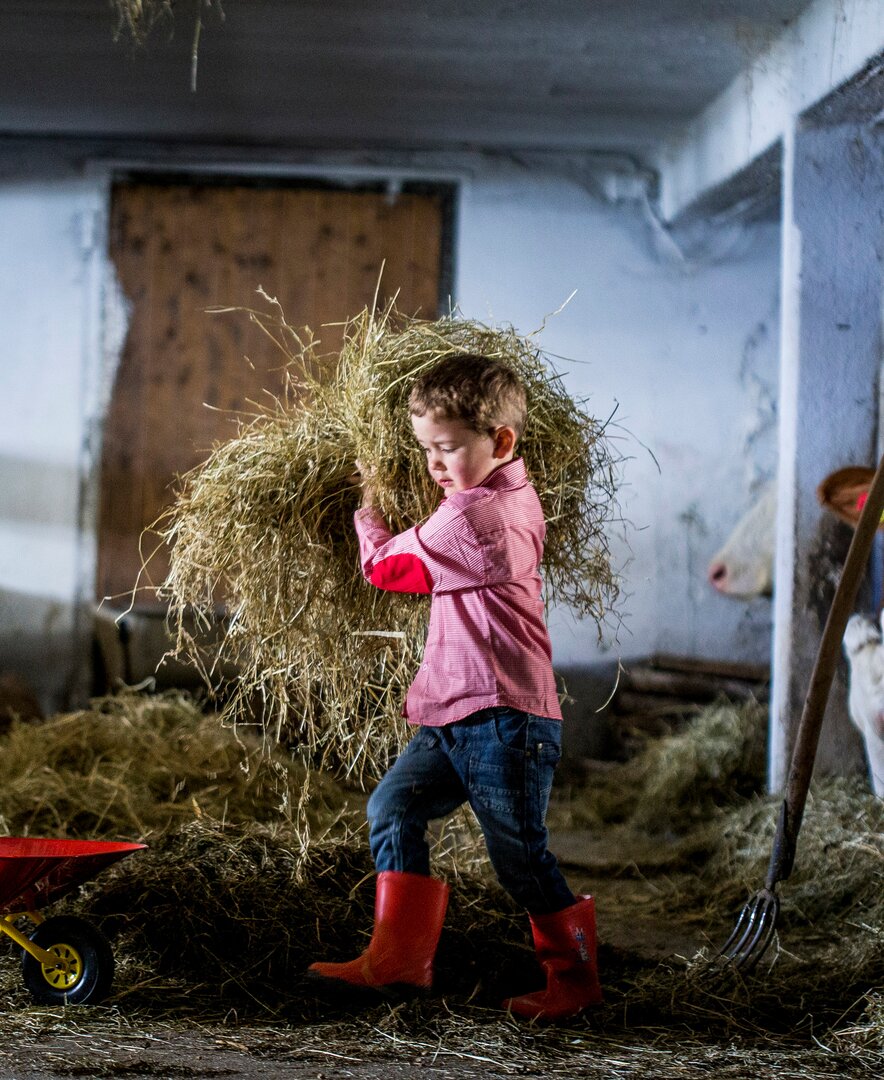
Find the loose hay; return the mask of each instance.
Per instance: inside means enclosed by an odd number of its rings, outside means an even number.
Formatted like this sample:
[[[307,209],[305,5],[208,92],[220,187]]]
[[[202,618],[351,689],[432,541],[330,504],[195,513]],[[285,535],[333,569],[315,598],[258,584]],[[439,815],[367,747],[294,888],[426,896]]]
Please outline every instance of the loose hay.
[[[641,757],[642,779],[631,819],[633,825],[653,831],[672,830],[707,818],[711,806],[732,803],[759,790],[764,778],[767,707],[754,701],[740,705],[719,701],[689,720],[684,730],[652,743]]]
[[[221,0],[110,0],[116,14],[115,39],[125,34],[138,46],[143,46],[155,28],[164,25],[171,31],[174,18],[183,6],[189,8],[193,19],[193,28],[191,44],[191,90],[196,92],[199,49],[204,13],[211,10],[223,21],[224,9]]]
[[[873,1073],[883,1067],[881,997],[884,973],[884,806],[853,780],[816,784],[805,814],[794,874],[781,888],[784,904],[779,946],[763,969],[749,978],[704,979],[701,959],[673,957],[660,965],[608,943],[605,921],[600,922],[600,962],[607,998],[601,1009],[548,1030],[517,1024],[498,1012],[499,998],[538,979],[524,917],[484,873],[436,848],[434,869],[452,882],[452,904],[440,948],[438,986],[429,1002],[373,1007],[355,1019],[318,1003],[299,975],[314,958],[347,959],[363,946],[371,927],[372,867],[364,832],[339,819],[339,828],[314,833],[307,845],[278,800],[254,798],[264,820],[249,821],[249,785],[240,800],[227,795],[227,822],[194,811],[190,795],[218,816],[225,800],[211,791],[236,790],[241,760],[233,751],[216,757],[212,735],[237,740],[212,717],[201,717],[192,702],[130,696],[101,702],[88,712],[51,720],[0,739],[0,798],[13,791],[19,827],[28,797],[40,803],[39,764],[44,758],[65,781],[50,794],[59,807],[54,820],[58,833],[77,831],[63,820],[67,807],[97,835],[125,837],[134,819],[157,822],[148,850],[111,868],[58,906],[97,919],[113,939],[117,963],[116,996],[105,1010],[30,1008],[11,948],[0,947],[0,1030],[16,1040],[66,1034],[93,1044],[114,1032],[147,1031],[156,1020],[236,1026],[212,1030],[260,1054],[283,1052],[309,1060],[318,1048],[362,1061],[473,1062],[503,1071],[586,1070],[588,1075],[686,1078],[718,1070],[724,1075],[762,1075],[788,1067],[808,1079]],[[708,820],[686,819],[682,838],[658,838],[657,844],[694,843],[693,867],[651,876],[661,920],[671,926],[697,925],[722,942],[742,901],[758,886],[769,852],[778,800],[734,797],[723,769],[719,794],[708,788]],[[82,788],[109,765],[115,782],[103,789],[100,816],[81,818],[83,800],[64,790]],[[176,727],[191,733],[174,750]],[[205,759],[192,756],[206,738]],[[627,926],[634,913],[625,909],[618,915]],[[647,899],[634,914],[648,915]],[[187,786],[170,799],[183,776]]]
[[[178,629],[178,651],[210,666],[226,658],[239,664],[241,675],[225,713],[235,719],[250,715],[257,703],[271,733],[296,745],[306,762],[365,783],[378,777],[406,740],[400,707],[422,651],[428,612],[426,598],[381,592],[362,581],[352,520],[358,496],[349,480],[357,458],[375,471],[378,503],[395,531],[428,517],[439,500],[409,426],[407,398],[414,377],[446,355],[474,351],[497,358],[519,372],[528,390],[529,420],[520,448],[545,510],[548,531],[543,569],[547,603],[562,603],[601,624],[618,593],[605,534],[615,512],[615,458],[603,426],[570,397],[532,339],[453,317],[430,323],[404,317],[391,306],[379,315],[366,310],[347,324],[340,358],[325,357],[308,331],[299,337],[277,307],[249,314],[278,344],[287,364],[285,392],[240,420],[237,437],[215,448],[205,463],[184,477],[174,506],[157,527],[171,551],[171,568],[162,590]],[[219,603],[227,604],[229,620],[218,651],[207,653],[185,627],[192,611],[208,626]]]
[[[779,888],[782,901],[778,939],[757,975],[744,981],[734,971],[711,972],[704,953],[651,966],[633,966],[608,995],[632,1025],[668,1026],[675,1022],[749,1032],[796,1029],[818,1032],[840,1021],[845,1013],[856,1017],[867,994],[872,994],[863,1021],[842,1029],[862,1047],[875,1047],[880,1014],[876,1008],[884,978],[884,803],[870,792],[864,778],[822,780],[813,785],[799,837],[794,872]],[[765,709],[757,704],[734,705],[717,702],[688,720],[678,733],[651,742],[631,761],[610,767],[582,792],[572,792],[569,804],[554,806],[551,822],[589,824],[608,838],[612,852],[621,851],[622,871],[653,876],[655,901],[646,899],[644,914],[655,909],[660,919],[678,926],[700,928],[711,941],[723,944],[743,904],[763,885],[781,799],[763,795]]]
[[[585,786],[570,792],[569,801],[553,803],[551,820],[563,826],[624,824],[638,834],[687,834],[695,825],[705,823],[716,807],[732,805],[764,789],[767,708],[754,700],[740,704],[719,700],[687,718],[680,729],[669,735],[647,741],[643,748],[625,763],[613,763],[594,773]]]
[[[366,946],[372,928],[374,870],[364,834],[353,832],[318,840],[303,854],[288,827],[226,826],[203,818],[154,844],[148,858],[131,861],[86,890],[78,903],[117,940],[116,949],[129,968],[120,979],[120,995],[133,997],[132,1005],[169,1010],[163,995],[172,994],[178,1011],[190,1011],[182,1000],[186,988],[193,1008],[217,1014],[231,1007],[253,1014],[316,1017],[322,1014],[315,989],[300,978],[310,962],[318,957],[347,960]],[[522,962],[526,931],[518,909],[501,891],[476,878],[458,874],[438,963],[437,986],[469,995],[503,963]],[[454,869],[436,860],[437,874]]]
[[[152,839],[202,815],[231,823],[281,821],[296,823],[307,843],[311,828],[321,834],[346,811],[348,797],[329,777],[309,771],[280,752],[270,753],[252,733],[232,731],[207,714],[189,696],[172,692],[156,697],[128,693],[96,700],[89,709],[53,717],[40,725],[16,722],[0,741],[0,830],[8,835],[67,836],[123,840]]]

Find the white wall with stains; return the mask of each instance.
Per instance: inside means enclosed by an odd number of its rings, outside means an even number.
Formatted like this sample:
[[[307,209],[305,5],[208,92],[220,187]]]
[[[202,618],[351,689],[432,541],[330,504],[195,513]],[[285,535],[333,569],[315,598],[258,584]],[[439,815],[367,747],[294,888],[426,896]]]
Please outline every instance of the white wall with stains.
[[[752,500],[753,491],[775,471],[778,362],[779,226],[772,222],[704,228],[693,234],[690,254],[684,254],[654,220],[642,200],[609,206],[579,186],[553,177],[497,171],[464,189],[458,249],[458,301],[466,316],[514,323],[523,333],[534,330],[574,292],[564,311],[549,319],[540,340],[546,351],[563,358],[558,364],[573,395],[588,398],[591,413],[602,418],[617,410],[611,432],[624,459],[620,500],[624,523],[612,545],[623,576],[622,624],[607,629],[598,644],[594,628],[557,611],[550,620],[557,662],[572,666],[661,651],[766,663],[770,647],[770,600],[736,604],[716,594],[705,581],[707,561]]]
[[[774,223],[739,224],[694,235],[690,254],[682,254],[640,200],[613,206],[573,179],[492,159],[473,160],[459,198],[455,245],[456,299],[466,317],[511,323],[523,332],[533,331],[576,290],[565,310],[549,320],[540,343],[559,360],[568,388],[602,418],[617,409],[612,434],[623,457],[622,523],[611,543],[623,577],[622,621],[598,642],[596,629],[557,610],[551,619],[556,661],[565,666],[591,665],[659,650],[764,662],[769,655],[769,602],[735,606],[714,593],[705,582],[706,561],[749,502],[751,487],[772,472],[776,399],[779,229]],[[104,181],[81,176],[5,175],[0,160],[0,325],[3,329],[0,383],[7,412],[0,433],[0,670],[16,669],[38,687],[47,708],[58,708],[82,683],[83,640],[76,627],[76,601],[90,599],[94,509],[83,501],[83,479],[93,467],[107,358],[102,353],[102,291],[112,286],[108,268],[94,257],[106,195]],[[119,326],[108,333],[118,344]]]

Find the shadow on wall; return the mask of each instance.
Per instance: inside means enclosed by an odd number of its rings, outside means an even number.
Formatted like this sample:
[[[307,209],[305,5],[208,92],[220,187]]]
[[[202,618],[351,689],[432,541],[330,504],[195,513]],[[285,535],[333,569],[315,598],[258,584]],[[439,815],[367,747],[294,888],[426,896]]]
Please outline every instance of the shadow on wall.
[[[43,712],[50,713],[65,708],[82,697],[77,680],[83,676],[83,662],[88,656],[86,645],[78,641],[74,586],[71,577],[78,531],[79,477],[73,464],[0,454],[0,490],[4,491],[0,516],[0,550],[7,580],[13,586],[23,581],[33,583],[39,592],[0,587],[0,675],[17,677],[35,695]]]
[[[2,520],[15,525],[77,528],[78,523],[79,477],[74,465],[0,455],[0,488],[3,492]]]
[[[617,662],[607,662],[602,664],[580,667],[555,668],[560,687],[563,683],[568,696],[562,703],[563,719],[561,772],[566,777],[571,774],[582,776],[581,763],[587,759],[610,760],[618,754],[619,744],[611,720],[611,701],[617,678]]]
[[[84,664],[88,663],[88,648],[76,645],[75,609],[73,604],[0,588],[0,675],[17,677],[35,696],[43,712],[49,714],[68,707],[78,698],[78,682],[84,675]]]

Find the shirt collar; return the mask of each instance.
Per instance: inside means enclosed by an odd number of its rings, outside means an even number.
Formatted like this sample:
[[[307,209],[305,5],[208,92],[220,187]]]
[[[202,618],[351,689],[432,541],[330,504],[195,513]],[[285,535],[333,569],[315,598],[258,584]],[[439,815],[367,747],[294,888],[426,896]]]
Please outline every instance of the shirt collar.
[[[493,470],[479,486],[497,490],[513,490],[524,486],[527,482],[527,472],[522,457],[517,457]]]

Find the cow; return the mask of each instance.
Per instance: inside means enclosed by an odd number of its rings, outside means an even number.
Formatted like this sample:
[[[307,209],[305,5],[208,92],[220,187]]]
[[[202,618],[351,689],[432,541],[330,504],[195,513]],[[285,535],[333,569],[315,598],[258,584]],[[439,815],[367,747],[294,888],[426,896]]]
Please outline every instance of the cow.
[[[776,486],[771,481],[765,487],[757,500],[739,521],[722,547],[713,557],[708,568],[708,581],[723,595],[737,599],[747,599],[772,595],[776,507]]]
[[[776,512],[776,484],[768,481],[755,502],[739,521],[726,541],[709,563],[707,574],[710,584],[722,594],[739,600],[772,595]],[[855,527],[873,475],[873,469],[849,465],[827,476],[818,487],[817,496],[821,505],[847,524]]]
[[[864,738],[872,788],[877,796],[884,797],[884,645],[881,625],[860,614],[853,614],[849,620],[844,634],[843,645],[850,669],[848,708],[851,720],[860,731]]]
[[[848,710],[851,721],[863,736],[872,788],[877,796],[884,797],[884,645],[882,627],[863,615],[853,615],[846,626],[843,645],[849,668]],[[775,484],[769,482],[709,563],[707,574],[710,584],[723,595],[737,600],[773,595],[776,504]],[[817,492],[820,504],[845,522],[855,527],[874,471],[861,467],[848,467],[831,474],[820,485]]]

